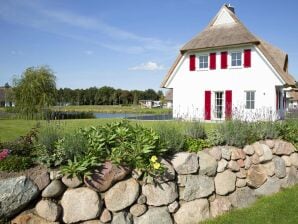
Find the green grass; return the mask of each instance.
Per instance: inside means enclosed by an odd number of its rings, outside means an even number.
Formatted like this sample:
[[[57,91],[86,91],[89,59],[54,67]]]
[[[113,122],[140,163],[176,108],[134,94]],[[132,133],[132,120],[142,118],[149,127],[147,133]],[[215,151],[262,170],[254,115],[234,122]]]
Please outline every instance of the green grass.
[[[151,108],[153,109],[147,108],[143,108],[140,106],[135,106],[131,105],[131,106],[111,105],[82,105],[78,106],[61,106],[63,107],[58,106],[52,107],[52,110],[58,111],[75,112],[87,112],[108,113],[125,113],[146,114],[167,114],[171,112],[171,110],[170,109],[162,108]]]
[[[282,190],[282,191],[274,195],[258,199],[256,203],[251,207],[243,209],[235,210],[229,213],[227,213],[215,219],[203,222],[203,224],[298,224],[298,202],[297,204],[298,196],[298,185],[295,185],[294,187]]]

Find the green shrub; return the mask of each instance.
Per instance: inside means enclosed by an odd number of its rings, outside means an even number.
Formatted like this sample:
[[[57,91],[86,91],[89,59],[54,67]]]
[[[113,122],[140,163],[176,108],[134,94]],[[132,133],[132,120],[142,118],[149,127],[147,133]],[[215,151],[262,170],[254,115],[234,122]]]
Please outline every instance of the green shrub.
[[[192,152],[197,152],[203,150],[205,148],[207,148],[211,146],[210,142],[208,140],[202,139],[197,139],[189,137],[186,137],[185,144],[185,146],[184,146],[187,151]]]
[[[223,145],[225,142],[224,138],[223,133],[219,132],[218,128],[213,128],[215,129],[210,129],[207,133],[207,139],[210,145],[210,146],[214,146]]]
[[[201,122],[195,121],[193,122],[191,122],[187,123],[185,130],[185,135],[192,138],[197,139],[205,139],[207,137],[206,132],[204,126]]]
[[[296,119],[290,119],[282,122],[278,125],[279,133],[280,137],[285,140],[291,142],[295,147],[298,151],[298,120]]]
[[[181,124],[177,123],[167,123],[164,122],[160,123],[154,128],[157,133],[160,137],[161,142],[165,145],[166,148],[173,152],[180,151],[183,149],[185,140],[184,134],[184,130],[182,129]]]
[[[256,135],[257,140],[271,139],[275,139],[279,137],[280,136],[280,132],[278,128],[277,122],[268,121],[266,122],[258,122],[252,123],[252,128],[253,128]]]
[[[15,155],[11,155],[0,161],[0,169],[1,171],[14,172],[18,172],[29,168],[33,166],[33,162],[31,158],[29,157],[24,157]]]

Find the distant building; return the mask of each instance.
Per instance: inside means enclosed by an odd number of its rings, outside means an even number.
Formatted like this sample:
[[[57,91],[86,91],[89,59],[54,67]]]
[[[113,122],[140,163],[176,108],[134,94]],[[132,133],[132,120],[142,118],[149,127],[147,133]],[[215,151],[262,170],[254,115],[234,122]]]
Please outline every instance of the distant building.
[[[161,107],[161,105],[160,101],[148,100],[139,100],[139,105],[140,103],[141,107],[148,108],[157,108]]]
[[[0,87],[0,107],[11,107],[15,106],[14,102],[10,99],[10,94],[12,90],[9,86],[9,88],[5,87]]]
[[[165,97],[165,103],[164,103],[166,108],[171,109],[173,108],[173,91],[174,90],[170,89],[166,92]]]
[[[287,107],[289,110],[293,109],[297,110],[295,109],[298,109],[298,88],[297,91],[294,91],[288,92],[287,97],[288,95],[287,103]]]

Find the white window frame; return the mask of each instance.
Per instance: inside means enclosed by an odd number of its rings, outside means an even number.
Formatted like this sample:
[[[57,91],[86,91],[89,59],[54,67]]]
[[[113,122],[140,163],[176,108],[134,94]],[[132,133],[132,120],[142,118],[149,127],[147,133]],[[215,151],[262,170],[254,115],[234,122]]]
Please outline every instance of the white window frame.
[[[231,51],[230,54],[230,68],[242,68],[243,66],[243,51],[241,50],[233,50],[235,51]],[[241,60],[240,61],[240,65],[234,65],[233,67],[232,63],[233,65],[233,54],[239,54],[240,52],[240,59],[239,58],[236,58],[236,62],[237,61]]]
[[[245,91],[245,109],[250,110],[254,110],[256,107],[256,91],[254,90],[249,90]],[[254,99],[252,100],[251,97],[252,99],[251,95],[252,97],[251,93],[253,93]],[[250,94],[249,96],[249,100],[248,98],[248,95],[246,94]],[[253,106],[252,108],[252,103],[253,101]]]
[[[224,120],[225,118],[225,91],[223,90],[214,90],[216,91],[212,91],[212,119],[215,120]],[[218,118],[216,112],[217,114],[216,107],[216,93],[218,93],[221,92],[222,94],[222,114],[221,118]]]
[[[197,56],[198,60],[198,70],[208,70],[209,68],[209,55],[207,54],[201,54]],[[207,61],[202,62],[205,66],[207,63],[207,67],[202,67],[201,69],[200,65],[201,67],[201,57],[206,57],[207,59]]]

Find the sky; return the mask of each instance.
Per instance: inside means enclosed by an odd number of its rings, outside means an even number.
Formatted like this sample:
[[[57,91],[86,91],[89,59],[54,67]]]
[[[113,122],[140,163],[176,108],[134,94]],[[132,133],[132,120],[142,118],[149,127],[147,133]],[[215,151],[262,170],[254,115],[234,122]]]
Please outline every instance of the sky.
[[[108,86],[130,90],[137,89],[142,90],[150,88],[157,90],[164,76],[174,61],[181,47],[194,36],[205,28],[209,22],[216,14],[223,4],[230,3],[235,7],[236,14],[250,31],[263,39],[287,52],[289,56],[289,71],[298,81],[298,0],[285,0],[281,1],[271,0],[230,1],[214,0],[75,0],[0,0],[0,86],[8,82],[12,84],[13,77],[20,77],[27,67],[46,65],[50,67],[56,76],[57,88],[82,88]]]

